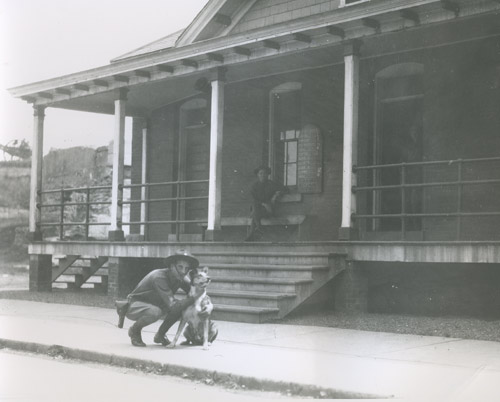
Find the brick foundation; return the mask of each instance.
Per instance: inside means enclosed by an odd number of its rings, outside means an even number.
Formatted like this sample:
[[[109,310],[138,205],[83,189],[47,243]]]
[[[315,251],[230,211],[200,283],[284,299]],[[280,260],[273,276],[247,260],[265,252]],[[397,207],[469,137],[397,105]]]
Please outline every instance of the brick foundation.
[[[52,291],[52,255],[30,255],[29,266],[29,291]]]
[[[352,262],[348,262],[345,271],[340,274],[336,279],[334,292],[335,302],[335,310],[340,312],[357,313],[366,312],[368,309],[368,281],[365,271]]]
[[[154,269],[162,267],[162,259],[134,258],[126,258],[110,257],[108,261],[108,295],[114,298],[125,298],[135,287],[145,275]]]

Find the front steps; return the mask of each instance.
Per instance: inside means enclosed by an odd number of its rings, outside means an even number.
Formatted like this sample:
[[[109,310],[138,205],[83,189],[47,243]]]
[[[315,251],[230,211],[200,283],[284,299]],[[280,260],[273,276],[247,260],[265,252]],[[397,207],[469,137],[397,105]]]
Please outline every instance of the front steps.
[[[207,265],[209,269],[209,275],[212,280],[207,291],[214,305],[213,319],[218,320],[259,323],[281,318],[296,308],[337,275],[345,269],[345,255],[322,252],[264,251],[251,250],[239,253],[231,251],[223,253],[197,253],[201,266]]]

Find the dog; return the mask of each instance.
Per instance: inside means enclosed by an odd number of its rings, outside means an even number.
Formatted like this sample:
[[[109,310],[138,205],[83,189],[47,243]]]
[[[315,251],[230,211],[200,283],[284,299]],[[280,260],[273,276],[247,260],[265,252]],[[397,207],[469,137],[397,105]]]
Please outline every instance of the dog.
[[[197,289],[204,288],[204,292],[195,301],[195,302],[184,310],[179,324],[177,332],[172,342],[167,347],[171,348],[175,347],[182,332],[187,324],[184,334],[187,340],[181,344],[186,345],[202,345],[204,350],[208,350],[209,345],[214,341],[218,333],[216,326],[210,319],[210,315],[213,309],[213,305],[209,297],[206,292],[206,288],[210,282],[210,278],[208,275],[208,266],[204,268],[190,271],[189,276],[191,280],[191,289],[188,296],[194,296]]]

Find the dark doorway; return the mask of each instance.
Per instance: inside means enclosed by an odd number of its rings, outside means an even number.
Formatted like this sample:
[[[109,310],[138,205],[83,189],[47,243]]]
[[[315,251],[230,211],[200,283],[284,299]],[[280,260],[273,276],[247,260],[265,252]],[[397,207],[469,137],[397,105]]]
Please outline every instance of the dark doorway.
[[[382,165],[409,163],[406,167],[397,166],[380,169],[377,175],[377,183],[382,186],[398,186],[402,184],[415,184],[422,183],[422,166],[415,166],[410,163],[422,162],[423,150],[422,131],[423,101],[421,76],[408,76],[379,80],[377,118],[378,126],[376,163]],[[423,206],[422,198],[423,194],[421,187],[410,187],[404,188],[399,187],[380,190],[375,198],[376,208],[377,213],[390,215],[395,214],[418,214],[422,212]],[[387,231],[402,231],[403,220],[399,217],[380,219],[376,225],[376,230]],[[404,221],[405,231],[420,231],[422,227],[422,217],[406,217]]]
[[[182,180],[188,181],[209,180],[210,149],[210,130],[208,109],[206,100],[200,99],[196,99],[185,104],[181,110],[181,142],[180,156],[183,162],[181,168]],[[188,221],[195,220],[206,221],[208,212],[208,182],[200,182],[196,183],[188,183],[181,186],[181,196],[195,199],[188,199],[181,203],[181,215],[182,219]],[[187,223],[181,226],[181,232],[188,234],[197,234],[201,233],[201,226],[196,223]]]

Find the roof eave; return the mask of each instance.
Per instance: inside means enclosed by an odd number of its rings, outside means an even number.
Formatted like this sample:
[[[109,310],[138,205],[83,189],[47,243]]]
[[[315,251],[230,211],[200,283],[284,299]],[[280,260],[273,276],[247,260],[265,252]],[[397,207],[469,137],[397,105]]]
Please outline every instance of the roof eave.
[[[339,9],[328,13],[306,17],[290,22],[278,24],[258,29],[251,32],[245,32],[229,36],[215,38],[197,42],[180,47],[165,49],[131,58],[124,59],[105,66],[100,67],[8,89],[11,95],[15,97],[28,97],[43,92],[122,74],[130,73],[136,70],[152,68],[162,64],[181,62],[186,59],[192,57],[206,56],[207,54],[279,37],[289,35],[303,31],[317,29],[334,25],[358,20],[363,18],[400,10],[439,2],[439,0],[393,0],[382,3],[370,3],[361,9],[353,7]]]

